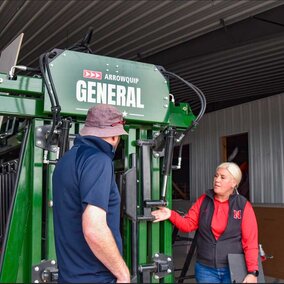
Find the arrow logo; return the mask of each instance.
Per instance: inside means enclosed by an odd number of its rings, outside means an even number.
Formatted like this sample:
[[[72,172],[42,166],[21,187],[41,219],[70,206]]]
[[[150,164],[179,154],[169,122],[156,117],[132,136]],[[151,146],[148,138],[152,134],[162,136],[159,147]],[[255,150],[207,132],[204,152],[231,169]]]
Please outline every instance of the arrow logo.
[[[85,70],[87,69],[83,70],[83,77],[86,78],[91,79],[102,80],[102,72],[90,70]]]

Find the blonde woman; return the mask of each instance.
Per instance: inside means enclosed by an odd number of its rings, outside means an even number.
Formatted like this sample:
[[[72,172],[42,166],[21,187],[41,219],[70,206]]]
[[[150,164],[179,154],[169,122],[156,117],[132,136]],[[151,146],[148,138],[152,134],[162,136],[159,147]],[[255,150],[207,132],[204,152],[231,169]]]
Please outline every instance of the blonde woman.
[[[204,194],[200,196],[190,209],[185,217],[180,216],[178,213],[168,208],[162,207],[152,212],[156,222],[162,221],[168,219],[180,230],[184,232],[190,232],[198,229],[197,244],[197,258],[195,268],[195,275],[197,283],[231,283],[230,274],[228,264],[228,253],[244,253],[248,273],[242,283],[257,283],[258,269],[258,231],[256,218],[251,203],[244,197],[238,193],[237,189],[242,177],[241,169],[235,163],[227,162],[219,165],[214,176],[213,189],[209,190]]]

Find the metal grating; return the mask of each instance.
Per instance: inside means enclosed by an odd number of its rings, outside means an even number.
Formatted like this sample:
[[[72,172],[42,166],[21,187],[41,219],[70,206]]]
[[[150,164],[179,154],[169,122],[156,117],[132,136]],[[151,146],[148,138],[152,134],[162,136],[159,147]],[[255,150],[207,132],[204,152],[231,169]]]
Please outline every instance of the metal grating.
[[[7,162],[0,165],[0,250],[1,252],[2,243],[4,239],[6,228],[6,226],[12,201],[14,191],[15,183],[17,172],[18,164],[18,160],[13,160],[8,162]]]

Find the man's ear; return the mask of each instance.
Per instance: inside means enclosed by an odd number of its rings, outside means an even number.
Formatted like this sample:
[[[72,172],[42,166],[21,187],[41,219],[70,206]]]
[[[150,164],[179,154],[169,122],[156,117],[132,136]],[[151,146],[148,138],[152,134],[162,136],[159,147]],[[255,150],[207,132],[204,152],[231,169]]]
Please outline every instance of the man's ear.
[[[116,146],[117,146],[120,141],[120,136],[114,136],[113,135],[112,140]]]

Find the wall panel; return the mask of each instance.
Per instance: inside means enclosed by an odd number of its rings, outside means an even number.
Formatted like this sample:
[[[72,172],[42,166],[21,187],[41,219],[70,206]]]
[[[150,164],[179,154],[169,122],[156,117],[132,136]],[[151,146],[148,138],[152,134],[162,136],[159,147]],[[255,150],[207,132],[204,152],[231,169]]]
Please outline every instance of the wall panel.
[[[191,159],[190,180],[191,200],[194,200],[207,189],[212,187],[212,182],[216,166],[221,162],[221,137],[248,132],[249,162],[250,194],[252,203],[260,203],[277,204],[284,203],[284,135],[283,129],[284,127],[284,94],[277,95],[214,112],[209,113],[204,116],[196,130],[190,136],[188,141],[191,145]]]

